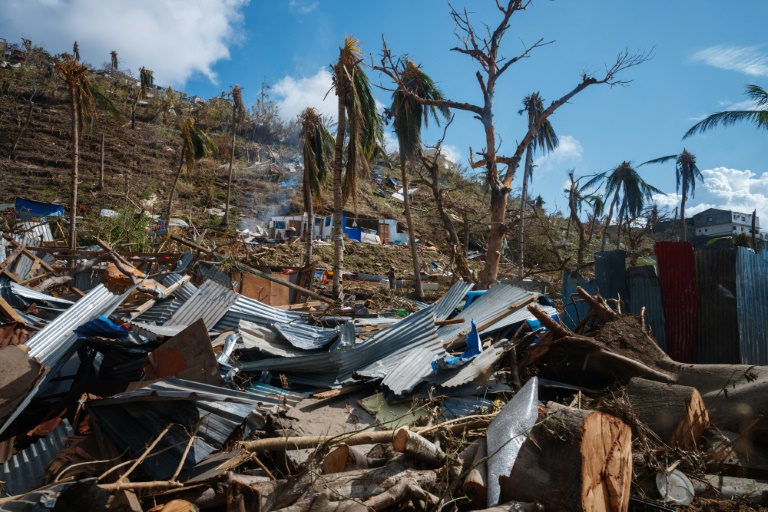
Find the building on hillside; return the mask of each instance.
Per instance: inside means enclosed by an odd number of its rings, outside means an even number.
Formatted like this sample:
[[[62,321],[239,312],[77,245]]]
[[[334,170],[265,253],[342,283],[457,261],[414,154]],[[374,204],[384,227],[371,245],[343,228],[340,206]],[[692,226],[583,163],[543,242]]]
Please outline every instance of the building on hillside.
[[[694,215],[693,220],[695,232],[693,241],[696,246],[704,245],[710,240],[730,236],[734,236],[744,233],[748,236],[752,237],[752,214],[737,212],[730,210],[711,208]],[[755,222],[756,238],[763,242],[768,239],[768,233],[761,232],[758,217],[755,217]]]
[[[402,222],[392,219],[382,219],[360,215],[355,216],[353,212],[344,212],[342,219],[343,233],[347,239],[365,243],[398,244],[408,244],[408,231]],[[307,218],[306,214],[287,216],[275,216],[270,218],[269,231],[270,237],[279,239],[286,237],[286,230],[293,228],[298,236],[303,236],[307,228]],[[316,215],[312,232],[313,239],[319,237],[323,240],[329,241],[333,238],[334,215],[322,216]]]
[[[444,169],[449,169],[457,167],[457,163],[443,151],[440,155],[439,162]],[[436,148],[429,148],[422,151],[423,156],[429,159],[434,158],[436,152]]]

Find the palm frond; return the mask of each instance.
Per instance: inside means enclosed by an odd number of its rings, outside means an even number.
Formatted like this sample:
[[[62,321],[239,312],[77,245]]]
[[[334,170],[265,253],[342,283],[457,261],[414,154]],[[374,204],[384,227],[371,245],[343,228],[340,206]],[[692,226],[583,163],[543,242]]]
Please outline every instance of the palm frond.
[[[670,155],[662,157],[661,157],[644,162],[638,165],[638,167],[639,167],[650,164],[662,164],[667,162],[673,160],[677,159],[679,155],[677,154],[672,154],[674,155]]]
[[[768,91],[756,85],[746,85],[746,94],[751,100],[755,102],[758,107],[764,107],[768,106]]]
[[[746,110],[742,111],[726,111],[713,114],[696,124],[688,130],[682,139],[686,139],[698,133],[702,133],[721,125],[725,127],[744,122],[752,122],[757,128],[768,129],[768,110]]]

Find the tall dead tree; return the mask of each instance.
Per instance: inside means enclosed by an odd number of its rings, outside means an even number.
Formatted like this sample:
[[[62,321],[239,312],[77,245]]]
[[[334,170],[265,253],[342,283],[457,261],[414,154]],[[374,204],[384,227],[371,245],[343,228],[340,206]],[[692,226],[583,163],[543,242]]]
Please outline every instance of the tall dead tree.
[[[482,24],[488,30],[480,31],[474,25],[467,10],[458,10],[451,6],[450,13],[455,25],[459,44],[450,50],[470,56],[481,67],[475,74],[482,96],[482,103],[472,103],[449,100],[431,100],[420,97],[405,87],[402,73],[384,40],[381,61],[375,69],[385,74],[394,81],[398,89],[425,105],[451,108],[472,113],[483,125],[486,147],[477,153],[482,159],[475,161],[470,147],[470,162],[473,168],[485,168],[486,178],[491,191],[490,209],[491,227],[485,266],[481,276],[481,285],[489,286],[497,279],[508,197],[512,189],[511,185],[525,151],[542,125],[559,108],[589,86],[598,84],[627,85],[629,81],[617,79],[617,75],[627,69],[643,63],[651,57],[650,53],[631,53],[627,50],[620,52],[613,63],[605,66],[602,74],[598,77],[586,72],[582,74],[580,82],[564,95],[550,104],[532,125],[528,126],[511,157],[499,154],[500,145],[496,134],[494,120],[494,101],[496,86],[500,77],[515,63],[529,56],[533,50],[553,42],[540,39],[531,45],[526,45],[521,53],[509,59],[501,54],[501,43],[510,25],[510,19],[516,12],[526,10],[533,0],[495,0],[501,18],[495,26]],[[502,173],[499,169],[500,165],[507,166]]]

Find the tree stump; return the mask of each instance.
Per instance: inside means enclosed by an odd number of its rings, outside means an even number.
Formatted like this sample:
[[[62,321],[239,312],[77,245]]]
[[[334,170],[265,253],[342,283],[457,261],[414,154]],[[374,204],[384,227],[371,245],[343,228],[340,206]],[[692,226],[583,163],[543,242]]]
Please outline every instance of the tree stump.
[[[631,431],[630,427],[617,418],[603,413],[566,407],[558,404],[550,403],[522,446],[509,477],[500,477],[501,491],[501,502],[513,500],[525,502],[540,502],[547,511],[560,511],[623,512],[628,510],[632,472]]]

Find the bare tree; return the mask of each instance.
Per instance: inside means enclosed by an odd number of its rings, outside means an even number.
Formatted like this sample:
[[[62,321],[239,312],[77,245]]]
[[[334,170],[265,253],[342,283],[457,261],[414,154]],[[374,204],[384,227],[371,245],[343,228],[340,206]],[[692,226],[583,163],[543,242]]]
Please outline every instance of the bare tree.
[[[16,163],[17,157],[17,151],[18,145],[22,137],[28,128],[31,120],[35,103],[34,102],[34,97],[38,91],[33,88],[29,93],[27,114],[24,122],[15,140],[10,153],[10,159]]]
[[[481,67],[475,74],[482,96],[482,102],[477,104],[447,100],[431,100],[420,97],[405,87],[402,73],[384,40],[380,64],[374,68],[385,74],[395,82],[397,88],[424,105],[456,109],[472,113],[481,123],[485,133],[486,147],[476,154],[482,158],[474,162],[472,148],[470,148],[470,161],[473,168],[485,168],[486,178],[491,190],[490,210],[491,228],[487,257],[481,278],[482,285],[489,286],[497,279],[507,202],[513,179],[525,151],[542,125],[554,112],[587,87],[598,84],[617,85],[627,85],[630,81],[618,79],[618,74],[627,69],[641,64],[651,58],[651,54],[641,52],[631,53],[627,50],[620,52],[613,63],[605,66],[602,73],[583,72],[579,83],[564,95],[550,104],[527,130],[517,145],[511,157],[500,155],[495,128],[493,106],[497,82],[511,65],[529,56],[533,50],[553,42],[541,39],[530,45],[526,45],[521,53],[511,58],[504,57],[500,52],[503,38],[509,28],[512,15],[529,7],[533,0],[509,0],[505,3],[495,0],[501,18],[494,27],[483,24],[484,32],[479,31],[472,22],[466,9],[460,11],[451,6],[450,14],[454,22],[458,45],[450,50],[467,55]],[[499,169],[499,164],[507,166],[502,174]]]

